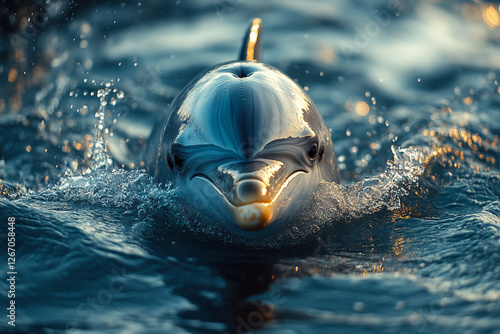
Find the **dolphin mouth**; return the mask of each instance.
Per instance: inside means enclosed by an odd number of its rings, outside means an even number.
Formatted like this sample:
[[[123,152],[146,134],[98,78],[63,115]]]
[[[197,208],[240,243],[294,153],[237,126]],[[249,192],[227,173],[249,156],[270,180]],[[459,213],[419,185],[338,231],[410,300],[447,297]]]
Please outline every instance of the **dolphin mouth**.
[[[275,217],[275,203],[278,198],[292,180],[299,175],[309,173],[305,170],[297,170],[289,174],[276,193],[269,201],[258,201],[250,202],[239,205],[232,204],[220,187],[207,176],[201,173],[193,175],[190,179],[198,178],[207,182],[223,197],[227,204],[231,209],[235,220],[238,226],[244,230],[251,231],[259,231],[270,225]]]

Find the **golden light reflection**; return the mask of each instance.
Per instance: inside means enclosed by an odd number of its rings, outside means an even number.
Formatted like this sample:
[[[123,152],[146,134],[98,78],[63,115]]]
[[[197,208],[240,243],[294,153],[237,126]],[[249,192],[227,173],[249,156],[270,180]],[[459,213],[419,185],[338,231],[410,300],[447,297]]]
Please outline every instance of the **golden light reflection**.
[[[483,21],[487,24],[489,28],[493,29],[499,26],[500,24],[500,16],[498,10],[495,6],[491,5],[488,5],[483,7],[482,15]]]
[[[259,18],[255,18],[252,22],[252,26],[250,30],[249,43],[248,41],[247,50],[247,55],[246,60],[253,61],[257,61],[256,56],[256,49],[258,38],[261,23],[261,19]]]
[[[257,36],[258,34],[255,28],[256,27],[252,27],[252,30],[250,34],[250,41],[251,43],[255,43],[257,40]]]
[[[257,172],[257,174],[266,185],[269,186],[270,184],[270,180],[281,167],[282,167],[283,163],[279,161],[275,161],[272,165],[269,165],[261,169]]]
[[[432,150],[425,159],[425,163],[429,164],[432,160],[441,162],[443,164],[456,168],[461,168],[461,162],[465,162],[465,151],[462,149],[468,147],[474,155],[485,162],[495,164],[496,158],[485,153],[496,147],[498,143],[498,137],[494,137],[492,140],[483,139],[479,133],[473,133],[469,132],[464,129],[454,128],[448,129],[440,128],[435,131],[426,130],[422,131],[423,136],[444,137],[448,136],[458,147],[458,149],[447,145],[442,146],[432,145]],[[487,134],[487,131],[482,130],[483,134]]]
[[[404,237],[398,237],[394,242],[393,247],[393,251],[396,256],[400,256],[403,252]]]
[[[362,117],[366,116],[369,113],[370,109],[369,105],[366,102],[362,101],[361,101],[356,104],[355,110],[357,114],[358,115]]]
[[[1,178],[0,181],[0,194],[2,197],[9,198],[16,198],[22,195],[23,190],[20,186],[16,184],[14,187],[9,185],[3,184],[3,180]]]
[[[11,82],[11,83],[16,81],[18,76],[18,72],[17,69],[13,68],[12,67],[9,71],[8,76],[8,81]]]
[[[494,3],[490,3],[484,2],[480,0],[475,0],[473,4],[464,4],[461,9],[462,15],[465,20],[472,21],[476,21],[480,20],[484,22],[490,29],[494,29],[500,26],[500,7]]]

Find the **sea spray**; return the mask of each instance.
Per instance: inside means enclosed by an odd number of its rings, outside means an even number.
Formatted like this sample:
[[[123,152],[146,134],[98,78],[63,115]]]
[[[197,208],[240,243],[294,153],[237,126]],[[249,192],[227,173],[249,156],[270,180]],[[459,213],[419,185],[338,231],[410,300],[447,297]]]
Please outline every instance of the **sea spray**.
[[[384,172],[377,175],[368,177],[356,183],[346,186],[339,184],[323,182],[316,193],[313,207],[306,214],[315,216],[319,223],[325,224],[333,220],[347,220],[359,218],[365,215],[371,214],[384,208],[391,210],[399,208],[401,198],[408,194],[409,189],[417,184],[419,176],[425,171],[425,155],[423,150],[415,148],[400,148],[393,146],[391,148],[394,158],[388,161]]]
[[[106,144],[105,135],[109,133],[109,129],[107,128],[105,122],[106,112],[106,108],[109,104],[113,107],[116,105],[117,99],[121,99],[125,96],[123,92],[111,88],[112,83],[108,82],[104,86],[104,88],[99,89],[97,93],[100,103],[99,108],[95,114],[96,120],[95,129],[96,127],[96,134],[94,146],[91,155],[91,164],[90,168],[86,169],[85,174],[88,174],[96,170],[110,170],[113,166],[113,160]],[[110,96],[113,92],[115,96]]]

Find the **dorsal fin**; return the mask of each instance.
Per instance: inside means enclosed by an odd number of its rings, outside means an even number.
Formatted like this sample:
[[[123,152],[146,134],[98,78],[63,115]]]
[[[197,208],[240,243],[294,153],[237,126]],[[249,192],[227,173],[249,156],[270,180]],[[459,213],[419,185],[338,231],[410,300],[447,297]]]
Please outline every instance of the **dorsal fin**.
[[[261,18],[254,18],[252,21],[250,26],[244,38],[242,48],[241,48],[239,60],[259,61],[260,57],[260,50]]]

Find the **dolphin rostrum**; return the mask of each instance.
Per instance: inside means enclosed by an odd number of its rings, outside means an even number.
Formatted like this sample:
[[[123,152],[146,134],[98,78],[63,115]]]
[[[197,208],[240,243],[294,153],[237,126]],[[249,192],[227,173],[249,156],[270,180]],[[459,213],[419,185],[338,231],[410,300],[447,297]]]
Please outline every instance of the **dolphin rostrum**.
[[[196,207],[198,211],[209,216],[214,223],[221,223],[228,231],[251,239],[266,236],[281,228],[297,213],[308,205],[321,182],[339,182],[339,172],[330,133],[322,117],[311,100],[301,87],[280,71],[259,61],[260,54],[261,20],[257,18],[252,21],[244,40],[239,59],[214,66],[201,73],[184,88],[173,102],[167,115],[154,130],[148,143],[147,156],[147,170],[160,183],[172,182],[189,207]]]

